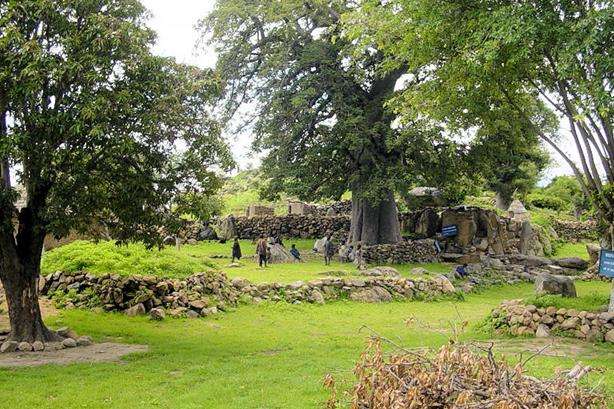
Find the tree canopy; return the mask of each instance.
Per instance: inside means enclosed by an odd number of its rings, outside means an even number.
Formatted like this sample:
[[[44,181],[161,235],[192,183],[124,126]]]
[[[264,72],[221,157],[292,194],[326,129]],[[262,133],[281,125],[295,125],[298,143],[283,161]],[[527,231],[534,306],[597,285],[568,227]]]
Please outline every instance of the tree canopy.
[[[614,245],[614,137],[612,133],[612,76],[614,61],[611,51],[614,13],[609,1],[592,1],[542,0],[538,1],[394,0],[384,2],[370,0],[362,2],[347,20],[348,30],[358,42],[367,48],[375,44],[385,55],[379,67],[386,73],[405,66],[412,78],[405,90],[392,104],[400,114],[409,118],[421,114],[454,128],[465,129],[482,126],[489,112],[504,104],[511,107],[538,136],[560,154],[573,170],[586,196],[592,198],[605,225],[609,225],[608,247]],[[555,114],[568,127],[579,162],[574,161],[561,144],[557,126],[552,126]]]
[[[46,234],[64,235],[71,229],[82,231],[97,223],[104,223],[118,240],[138,239],[150,244],[159,243],[159,228],[173,221],[173,202],[179,193],[209,191],[217,179],[216,171],[228,168],[232,161],[217,124],[209,115],[209,104],[219,90],[219,82],[212,72],[175,63],[172,59],[153,56],[150,51],[155,35],[145,25],[147,14],[138,0],[34,0],[12,1],[0,1],[0,130],[0,158],[17,171],[17,178],[27,192],[27,205],[19,211],[13,206],[14,194],[8,175],[4,174],[0,189],[0,273],[7,295],[14,337],[31,340],[51,337],[42,324],[36,298],[36,286],[43,240]],[[18,234],[13,234],[13,216],[18,217]]]

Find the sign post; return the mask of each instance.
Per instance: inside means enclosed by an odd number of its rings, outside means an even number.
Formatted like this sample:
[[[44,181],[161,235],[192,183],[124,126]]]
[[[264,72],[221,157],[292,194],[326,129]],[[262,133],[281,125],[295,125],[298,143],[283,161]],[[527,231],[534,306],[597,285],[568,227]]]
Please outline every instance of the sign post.
[[[600,253],[599,266],[599,274],[603,276],[611,278],[613,287],[611,298],[610,297],[609,311],[614,311],[614,251],[610,250],[604,250],[602,249]]]
[[[442,227],[442,236],[447,238],[448,237],[454,237],[458,235],[458,226],[456,225],[447,225]]]
[[[604,250],[602,249],[600,253],[599,266],[599,274],[606,277],[613,278],[614,280],[614,251],[608,250]]]

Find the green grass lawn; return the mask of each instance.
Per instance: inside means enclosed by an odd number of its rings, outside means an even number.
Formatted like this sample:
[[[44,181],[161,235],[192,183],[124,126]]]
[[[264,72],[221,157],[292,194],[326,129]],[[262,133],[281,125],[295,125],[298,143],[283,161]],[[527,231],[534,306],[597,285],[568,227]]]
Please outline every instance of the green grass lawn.
[[[331,266],[325,266],[323,256],[311,253],[314,240],[297,239],[285,241],[285,246],[296,244],[306,261],[300,263],[272,264],[263,269],[259,268],[254,256],[255,247],[250,240],[241,240],[243,256],[239,267],[229,267],[231,261],[230,256],[232,243],[203,242],[193,245],[184,245],[178,250],[174,247],[167,247],[161,250],[146,250],[141,244],[131,244],[127,246],[117,246],[112,242],[101,242],[97,244],[83,241],[74,242],[45,253],[42,263],[42,273],[46,275],[58,271],[73,272],[83,270],[96,274],[113,273],[123,275],[141,274],[146,275],[154,275],[172,278],[182,278],[198,272],[213,270],[223,271],[230,277],[242,277],[254,282],[279,282],[286,283],[302,280],[306,281],[333,275],[357,275],[356,267],[351,263],[332,262]],[[423,267],[434,273],[448,272],[453,267],[442,263],[394,265],[403,276],[410,276],[410,270],[415,267]]]
[[[150,353],[132,355],[119,363],[81,364],[0,370],[0,392],[2,407],[11,408],[307,408],[320,407],[328,395],[322,386],[324,374],[332,373],[343,390],[353,383],[352,368],[364,346],[369,332],[361,327],[366,326],[408,348],[436,347],[446,342],[448,336],[432,329],[404,324],[407,318],[415,316],[431,327],[446,328],[449,320],[469,320],[470,329],[463,338],[485,340],[490,336],[476,329],[476,325],[503,299],[528,297],[532,292],[530,284],[492,288],[466,297],[466,301],[412,302],[396,302],[380,304],[364,304],[341,301],[320,306],[308,304],[292,305],[283,303],[243,306],[232,312],[204,319],[168,319],[162,322],[151,322],[142,317],[130,318],[120,314],[98,313],[76,310],[62,311],[60,315],[48,321],[54,326],[69,326],[81,334],[90,334],[98,341],[109,340],[150,345]],[[610,395],[614,394],[614,346],[588,346],[590,353],[582,356],[538,357],[530,362],[531,374],[548,377],[557,368],[571,368],[577,360],[603,369],[602,373],[591,374],[587,381],[591,386],[601,382]],[[609,283],[578,283],[580,292],[609,292]]]
[[[586,260],[590,259],[586,247],[586,243],[578,242],[580,243],[566,243],[555,246],[554,257],[559,258],[574,257],[578,257]]]

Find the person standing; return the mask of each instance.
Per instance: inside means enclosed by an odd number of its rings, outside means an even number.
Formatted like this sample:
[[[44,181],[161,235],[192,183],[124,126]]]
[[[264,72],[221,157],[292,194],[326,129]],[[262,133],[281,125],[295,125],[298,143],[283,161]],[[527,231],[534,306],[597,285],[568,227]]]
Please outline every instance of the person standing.
[[[330,265],[331,260],[334,255],[334,245],[331,239],[331,235],[327,235],[326,241],[324,245],[324,251],[325,265]]]
[[[235,237],[232,249],[232,260],[233,264],[235,260],[240,261],[242,254],[239,241],[237,237],[236,239]]]
[[[294,258],[297,261],[301,262],[301,256],[299,250],[297,249],[295,244],[292,244],[291,246],[290,253]]]
[[[267,238],[264,237],[264,235],[261,235],[259,240],[258,240],[256,248],[256,252],[258,256],[259,264],[260,267],[267,267],[267,255],[268,243]]]

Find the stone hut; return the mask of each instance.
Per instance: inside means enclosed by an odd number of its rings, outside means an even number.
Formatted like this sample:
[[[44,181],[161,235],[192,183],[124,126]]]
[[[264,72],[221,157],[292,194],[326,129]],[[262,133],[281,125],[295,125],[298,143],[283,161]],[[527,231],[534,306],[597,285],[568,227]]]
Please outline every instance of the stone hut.
[[[271,207],[261,205],[251,204],[248,208],[246,212],[246,216],[249,218],[254,217],[274,215],[274,209]]]
[[[298,201],[288,201],[288,215],[309,215],[317,213],[317,208],[313,205]]]
[[[525,207],[522,202],[517,199],[515,199],[510,205],[508,209],[508,214],[511,219],[521,221],[526,221],[530,220],[530,215]]]

